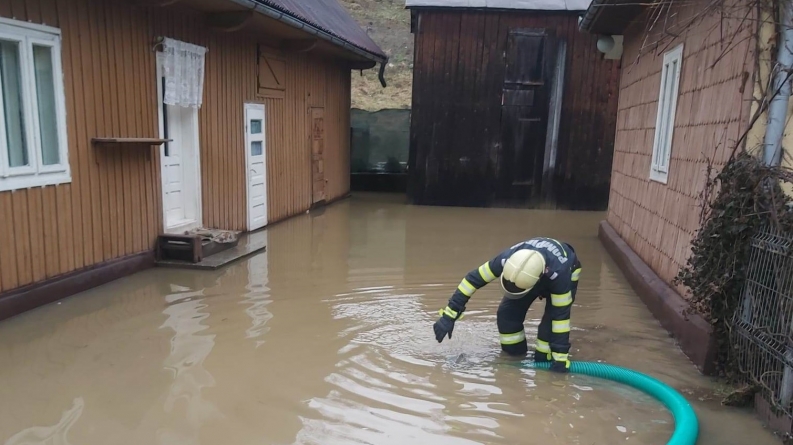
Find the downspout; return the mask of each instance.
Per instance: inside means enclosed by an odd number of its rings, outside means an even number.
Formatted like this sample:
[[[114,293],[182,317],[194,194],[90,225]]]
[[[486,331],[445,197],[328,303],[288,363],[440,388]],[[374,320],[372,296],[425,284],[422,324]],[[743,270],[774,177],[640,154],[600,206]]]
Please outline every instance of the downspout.
[[[386,64],[388,59],[387,59],[383,62],[381,62],[380,67],[378,74],[378,78],[380,82],[382,87],[385,88],[386,86],[386,82],[384,78],[384,73]]]
[[[233,2],[281,22],[314,35],[333,44],[344,48],[369,60],[372,60],[381,64],[378,77],[383,88],[387,86],[384,77],[384,72],[388,59],[365,51],[314,26],[299,20],[272,7],[253,0],[230,0]]]
[[[782,138],[784,133],[791,90],[791,69],[793,69],[793,0],[781,0],[780,5],[780,35],[778,45],[777,65],[773,85],[773,91],[777,92],[769,104],[767,124],[763,148],[763,162],[769,166],[780,166],[782,154]],[[785,363],[779,394],[780,401],[787,406],[793,401],[793,368]],[[784,357],[788,363],[793,361],[793,343],[787,341]],[[793,319],[788,324],[789,334],[793,332]],[[744,306],[751,305],[748,298],[745,298]]]
[[[782,139],[787,118],[787,112],[791,91],[791,69],[793,69],[793,0],[781,0],[780,5],[780,35],[778,47],[777,65],[773,85],[773,91],[778,92],[772,99],[768,109],[768,116],[763,148],[763,160],[766,165],[777,166],[781,164],[782,146]]]

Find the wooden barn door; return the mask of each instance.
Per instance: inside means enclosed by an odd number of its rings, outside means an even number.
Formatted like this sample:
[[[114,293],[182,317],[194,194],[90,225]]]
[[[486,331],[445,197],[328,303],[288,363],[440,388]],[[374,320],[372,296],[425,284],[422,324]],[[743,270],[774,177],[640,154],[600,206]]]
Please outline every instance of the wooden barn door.
[[[553,40],[544,29],[514,29],[509,31],[505,59],[505,71],[502,95],[501,126],[502,146],[501,158],[499,162],[497,200],[519,204],[528,204],[540,198],[548,118],[549,103],[553,64],[555,58]]]
[[[324,174],[324,152],[325,142],[324,119],[324,108],[310,108],[311,122],[311,132],[310,136],[312,160],[312,205],[321,203],[326,200],[326,180]]]

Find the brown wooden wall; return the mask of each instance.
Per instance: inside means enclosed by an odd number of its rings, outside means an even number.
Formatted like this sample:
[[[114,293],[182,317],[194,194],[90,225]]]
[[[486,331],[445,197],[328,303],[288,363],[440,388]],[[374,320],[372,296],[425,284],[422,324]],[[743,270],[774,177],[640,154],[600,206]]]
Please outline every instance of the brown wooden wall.
[[[639,55],[639,51],[645,38],[643,18],[637,19],[635,26],[625,34],[623,58],[626,62],[622,74],[608,221],[633,250],[666,282],[671,282],[690,255],[692,239],[699,227],[700,209],[699,197],[706,181],[706,159],[711,159],[718,170],[724,165],[735,142],[746,127],[750,112],[751,78],[753,42],[749,35],[754,19],[742,20],[745,14],[736,9],[732,17],[710,16],[672,41],[663,41],[658,50]],[[678,98],[667,185],[649,180],[664,51],[684,43]],[[670,12],[669,30],[704,10],[704,0]],[[721,35],[731,36],[730,51],[723,51]],[[677,289],[685,297],[686,289],[681,286]],[[652,35],[648,41],[656,41],[658,36]]]
[[[270,98],[265,99],[268,122],[267,130],[268,168],[268,220],[274,222],[306,210],[310,207],[312,195],[311,180],[311,153],[308,139],[309,121],[308,107],[325,107],[325,177],[328,181],[326,191],[329,201],[343,196],[349,191],[350,72],[330,65],[321,65],[304,56],[287,56],[286,90],[284,99]]]
[[[509,30],[520,28],[544,28],[567,42],[566,69],[556,167],[552,180],[557,195],[555,204],[563,208],[605,210],[607,204],[612,158],[620,62],[603,58],[596,48],[597,37],[578,31],[576,13],[508,12],[460,10],[417,10],[417,27],[415,33],[413,100],[411,124],[409,197],[413,203],[422,204],[480,206],[497,205],[497,165],[504,162],[501,129],[502,90],[505,68],[504,58]]]
[[[264,99],[256,95],[257,40],[250,32],[218,33],[207,30],[200,13],[179,5],[163,8],[139,8],[124,0],[1,0],[0,16],[61,28],[69,155],[72,177],[70,184],[0,193],[0,293],[109,260],[152,249],[155,238],[163,227],[159,150],[146,147],[93,147],[91,137],[157,137],[157,106],[153,41],[159,35],[207,46],[204,103],[199,115],[204,226],[240,230],[246,227],[245,175],[243,143],[243,102],[266,102],[269,218],[270,223],[306,210],[311,204],[310,158],[306,112],[308,106],[325,106],[326,123],[325,173],[328,199],[343,196],[349,189],[349,121],[350,69],[312,54],[286,54],[288,77],[285,99]]]

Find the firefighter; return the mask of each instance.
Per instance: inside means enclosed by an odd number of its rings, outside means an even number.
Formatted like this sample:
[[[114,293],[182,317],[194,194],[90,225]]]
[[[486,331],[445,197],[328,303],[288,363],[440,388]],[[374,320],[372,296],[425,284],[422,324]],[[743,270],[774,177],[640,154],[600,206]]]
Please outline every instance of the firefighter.
[[[508,248],[492,259],[467,274],[456,289],[445,308],[439,311],[440,317],[433,326],[437,342],[441,343],[446,335],[451,339],[455,322],[462,315],[471,296],[479,289],[499,277],[504,296],[497,310],[497,323],[502,351],[510,355],[517,356],[526,355],[528,348],[524,328],[524,320],[530,306],[537,299],[546,299],[545,311],[538,329],[534,357],[536,362],[551,362],[551,370],[564,373],[569,370],[570,362],[568,358],[571,308],[575,300],[581,265],[572,246],[547,237],[535,237]]]

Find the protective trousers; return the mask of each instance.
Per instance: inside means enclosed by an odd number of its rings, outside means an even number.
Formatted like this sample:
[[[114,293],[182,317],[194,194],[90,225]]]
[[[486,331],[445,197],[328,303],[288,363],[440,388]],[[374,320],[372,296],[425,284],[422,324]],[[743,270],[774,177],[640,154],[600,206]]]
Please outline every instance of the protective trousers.
[[[551,360],[551,352],[560,353],[566,355],[570,349],[569,335],[563,335],[563,340],[552,343],[552,328],[554,320],[570,320],[570,312],[576,297],[578,281],[576,276],[575,281],[572,282],[571,291],[572,302],[568,305],[561,307],[553,305],[551,301],[551,294],[549,290],[532,290],[522,298],[514,299],[503,297],[497,311],[497,325],[500,335],[501,347],[503,351],[510,355],[525,355],[528,351],[527,341],[525,336],[524,321],[529,308],[536,299],[542,297],[546,302],[545,310],[538,329],[536,348],[537,353]],[[577,261],[572,269],[580,270],[581,264]]]

